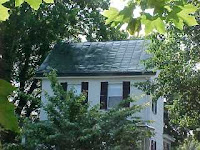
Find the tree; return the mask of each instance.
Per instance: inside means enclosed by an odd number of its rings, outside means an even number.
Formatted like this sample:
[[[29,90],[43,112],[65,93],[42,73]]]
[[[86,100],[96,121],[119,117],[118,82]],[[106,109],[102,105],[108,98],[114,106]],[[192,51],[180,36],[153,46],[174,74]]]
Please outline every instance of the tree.
[[[200,144],[194,137],[190,135],[189,137],[185,139],[183,144],[179,146],[177,150],[199,150],[200,148]]]
[[[14,105],[10,103],[9,102],[7,99],[8,95],[14,90],[15,90],[15,88],[9,84],[9,83],[5,81],[0,79],[0,133],[3,133],[5,130],[9,130],[15,132],[19,132],[18,123],[17,118],[14,113]],[[0,149],[2,148],[1,143],[3,135],[1,134],[0,135]],[[8,118],[10,119],[7,119]]]
[[[31,8],[33,8],[35,10],[39,9],[40,5],[42,4],[42,0],[14,0],[16,8],[17,7],[21,6],[24,2],[25,2],[29,4]],[[9,7],[5,7],[4,4],[7,2],[13,1],[11,0],[1,0],[0,3],[0,13],[1,13],[0,17],[0,21],[4,21],[8,19],[10,14],[9,13],[9,9],[10,11]],[[55,1],[53,0],[44,0],[44,2],[48,3],[52,3]]]
[[[177,29],[172,26],[168,26],[168,31],[166,36],[162,36],[158,34],[156,34],[151,37],[152,43],[147,51],[153,55],[150,59],[144,62],[148,69],[160,70],[159,76],[152,82],[143,83],[139,85],[142,89],[152,94],[155,101],[158,97],[162,96],[166,98],[166,108],[169,114],[168,131],[172,133],[182,133],[182,135],[186,135],[192,130],[196,138],[199,140],[200,138],[199,134],[200,118],[199,113],[200,115],[200,105],[199,101],[200,99],[199,78],[200,76],[198,66],[200,58],[199,55],[200,52],[199,43],[200,38],[199,35],[200,26],[190,27],[186,27],[181,31]],[[199,18],[199,11],[196,15],[197,18]]]
[[[27,3],[23,3],[20,7],[14,7],[14,1],[7,4],[11,10],[9,20],[0,23],[1,40],[2,46],[0,47],[2,55],[0,63],[2,66],[6,65],[6,67],[1,68],[0,78],[4,79],[10,82],[18,83],[19,87],[14,98],[13,103],[17,104],[16,111],[17,115],[20,116],[20,126],[23,126],[21,119],[31,116],[31,112],[35,111],[38,112],[40,107],[40,82],[34,78],[37,67],[41,64],[52,49],[54,44],[63,40],[77,42],[81,40],[80,35],[85,36],[87,41],[102,41],[113,40],[126,39],[127,35],[126,33],[112,27],[106,26],[104,24],[104,18],[100,13],[100,8],[108,8],[109,4],[109,1],[100,0],[89,2],[83,0],[79,1],[68,1],[56,2],[52,5],[41,4],[41,7],[35,12]]]
[[[183,0],[134,0],[130,0],[127,5],[124,9],[120,11],[115,8],[112,8],[112,7],[108,10],[104,10],[104,16],[107,17],[106,24],[111,24],[111,26],[120,26],[124,24],[128,24],[127,29],[128,30],[130,34],[135,34],[135,33],[140,31],[143,24],[145,27],[145,34],[147,35],[153,31],[153,30],[157,30],[160,34],[164,34],[166,32],[166,28],[169,24],[173,24],[178,29],[182,30],[184,25],[185,24],[189,26],[194,26],[198,24],[194,16],[193,16],[189,14],[194,14],[198,8],[198,7],[192,4],[187,4],[187,1]],[[135,17],[133,13],[136,8],[139,8],[137,7],[141,8],[140,16],[139,17]],[[150,15],[148,12],[147,14],[147,9],[151,9],[154,15]],[[199,2],[194,0],[193,2],[197,4],[197,6]]]
[[[29,123],[25,127],[25,135],[26,139],[25,148],[30,150],[35,149],[69,149],[84,150],[89,149],[116,150],[120,149],[129,150],[134,148],[135,150],[139,149],[139,147],[144,138],[150,136],[151,132],[145,128],[140,126],[145,123],[138,118],[133,115],[142,109],[142,106],[136,105],[131,106],[133,107],[125,107],[124,109],[124,104],[128,102],[133,102],[133,99],[124,100],[119,106],[108,111],[101,111],[98,106],[91,107],[88,103],[85,103],[85,96],[83,95],[78,96],[74,95],[73,91],[65,92],[62,87],[58,82],[56,77],[55,70],[48,75],[48,77],[51,82],[51,86],[55,96],[49,96],[46,94],[48,100],[48,104],[44,108],[48,117],[48,120]]]
[[[69,41],[80,41],[80,35],[85,36],[88,41],[105,41],[110,40],[125,39],[127,36],[127,34],[121,32],[117,29],[104,25],[104,21],[105,17],[101,16],[99,8],[108,8],[109,3],[106,1],[99,0],[94,2],[90,3],[83,1],[73,2],[75,1],[67,2],[59,2],[54,4],[54,6],[45,5],[41,5],[41,8],[36,12],[31,9],[28,5],[24,3],[20,8],[14,8],[11,15],[9,20],[1,23],[0,29],[3,34],[3,51],[4,49],[3,59],[7,67],[4,73],[6,76],[8,81],[11,80],[16,82],[20,84],[19,90],[27,94],[35,94],[34,97],[37,97],[39,84],[38,80],[32,79],[38,66],[43,62],[46,57],[48,53],[52,48],[54,43],[56,43],[64,39]],[[21,115],[21,112],[24,108],[29,111],[26,114],[27,118],[31,112],[37,109],[38,99],[36,99],[36,104],[34,99],[27,101],[23,96],[25,95],[20,95],[19,99],[15,99],[16,101],[19,100],[19,104],[16,111],[18,115]],[[27,107],[27,103],[31,103],[31,105]],[[14,5],[12,2],[10,5]]]

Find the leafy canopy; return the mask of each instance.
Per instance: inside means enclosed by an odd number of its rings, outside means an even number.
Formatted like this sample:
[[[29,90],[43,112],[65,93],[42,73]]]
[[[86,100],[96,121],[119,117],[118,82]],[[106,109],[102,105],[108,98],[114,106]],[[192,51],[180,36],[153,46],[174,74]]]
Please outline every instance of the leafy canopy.
[[[31,111],[38,111],[39,104],[38,103],[40,88],[40,82],[34,78],[35,73],[38,67],[44,60],[48,54],[52,49],[52,45],[62,40],[77,42],[80,42],[80,35],[84,36],[87,41],[100,41],[117,40],[126,39],[127,34],[104,24],[105,17],[100,14],[100,8],[105,9],[109,8],[109,1],[97,0],[91,3],[91,1],[87,2],[83,1],[63,1],[50,5],[42,4],[39,10],[35,11],[25,2],[20,8],[13,7],[8,20],[1,22],[0,27],[1,36],[2,40],[3,60],[5,64],[0,71],[0,79],[2,74],[2,78],[8,81],[15,81],[19,83],[19,90],[15,93],[17,94],[13,102],[18,101],[16,109],[16,112],[20,117],[22,110],[24,115],[29,118]],[[26,96],[31,94],[31,96]]]
[[[177,149],[178,150],[199,150],[200,148],[200,144],[194,137],[190,135],[190,136],[187,137],[184,141]]]
[[[198,25],[198,24],[195,18],[192,14],[193,14],[197,11],[198,7],[192,4],[187,4],[185,0],[130,0],[127,5],[124,9],[119,11],[118,9],[112,7],[111,6],[109,10],[105,10],[103,14],[107,18],[105,24],[111,24],[111,26],[120,26],[124,24],[128,24],[127,29],[132,35],[141,30],[143,24],[145,27],[145,34],[147,35],[151,33],[152,31],[157,30],[160,34],[164,34],[166,31],[166,25],[171,24],[172,24],[177,28],[181,30],[183,29],[184,24],[188,25],[189,26],[193,26]],[[133,13],[136,8],[141,8],[140,16],[135,18]],[[152,10],[153,12],[153,16],[149,13],[147,13],[147,10]]]
[[[199,61],[200,59],[200,46],[199,48],[200,37],[199,30],[200,32],[200,27],[199,25],[192,27],[186,26],[183,30],[179,30],[172,25],[168,27],[166,35],[164,36],[157,34],[151,36],[151,44],[147,51],[151,53],[152,57],[144,62],[147,68],[148,69],[152,69],[159,70],[159,76],[152,82],[147,82],[141,85],[142,89],[153,95],[154,99],[156,99],[162,96],[166,98],[166,108],[168,112],[169,116],[168,122],[171,126],[173,131],[172,134],[177,131],[182,134],[186,135],[182,129],[184,129],[188,134],[188,131],[192,130],[196,138],[200,141],[200,134],[199,130],[200,122],[200,102],[199,104],[200,96],[200,79]],[[196,14],[196,18],[199,18],[199,14]]]
[[[85,102],[85,95],[76,96],[73,92],[65,92],[62,87],[57,81],[55,72],[51,72],[49,76],[54,94],[54,96],[46,95],[48,103],[44,108],[49,119],[45,121],[41,121],[34,123],[30,123],[25,127],[25,131],[26,141],[25,149],[61,149],[65,150],[69,149],[84,150],[89,149],[94,150],[98,149],[105,150],[130,150],[134,148],[135,150],[139,150],[139,147],[142,141],[145,137],[149,137],[151,134],[149,130],[141,126],[144,122],[137,118],[133,114],[141,110],[143,108],[138,105],[134,105],[129,108],[123,108],[124,104],[127,102],[133,101],[132,99],[124,100],[121,105],[108,111],[104,111],[100,110],[98,106],[91,107],[88,103]]]
[[[1,0],[0,3],[0,21],[4,21],[8,19],[9,17],[9,11],[10,9],[4,6],[5,3],[10,1],[12,0]],[[32,8],[35,10],[39,9],[40,5],[42,2],[42,0],[19,0],[15,0],[15,6],[17,7],[21,6],[22,3],[27,2],[31,7]],[[43,0],[45,3],[52,3],[55,1],[53,0]]]
[[[87,41],[102,41],[126,39],[127,34],[122,32],[117,29],[104,24],[105,17],[100,14],[101,9],[108,9],[109,5],[109,1],[102,0],[88,1],[80,0],[82,1],[60,1],[52,5],[48,5],[44,3],[40,5],[40,8],[36,11],[30,8],[29,4],[25,2],[19,7],[11,7],[9,19],[0,23],[0,32],[1,38],[0,43],[2,43],[0,50],[3,56],[0,62],[0,66],[4,66],[0,70],[0,78],[10,81],[14,81],[20,84],[17,91],[15,91],[15,97],[12,103],[16,102],[15,113],[20,117],[19,119],[20,125],[23,125],[22,120],[26,117],[31,117],[31,112],[39,112],[40,104],[40,81],[34,78],[35,72],[38,67],[44,60],[48,54],[52,49],[52,45],[62,40],[77,42],[81,40],[79,34],[85,37]],[[2,133],[0,138],[9,139],[4,141],[9,143],[11,138],[3,138],[5,137]],[[13,0],[11,5],[15,6]]]

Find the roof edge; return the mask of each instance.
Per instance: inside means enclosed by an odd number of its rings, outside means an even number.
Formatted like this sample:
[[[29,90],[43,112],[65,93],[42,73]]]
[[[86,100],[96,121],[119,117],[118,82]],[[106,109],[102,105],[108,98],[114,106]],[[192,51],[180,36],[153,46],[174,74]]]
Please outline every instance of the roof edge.
[[[100,72],[102,73],[97,72],[93,72],[89,73],[91,72],[87,73],[89,72],[81,73],[57,73],[58,78],[59,77],[76,76],[123,76],[121,75],[125,76],[129,76],[133,75],[135,76],[139,75],[137,76],[142,75],[156,75],[156,72],[150,71],[141,72],[137,71],[139,72],[135,71],[137,72]],[[36,73],[36,76],[34,77],[46,77],[42,74],[44,73]]]
[[[168,141],[175,142],[175,138],[174,138],[168,134],[163,134],[163,139],[170,140]]]

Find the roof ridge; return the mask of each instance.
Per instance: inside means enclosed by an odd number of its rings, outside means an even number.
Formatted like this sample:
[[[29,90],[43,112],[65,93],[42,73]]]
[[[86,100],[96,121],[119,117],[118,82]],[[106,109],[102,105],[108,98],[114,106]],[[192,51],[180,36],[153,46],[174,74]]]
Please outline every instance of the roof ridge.
[[[63,41],[63,43],[70,44],[77,44],[84,43],[82,44],[87,43],[103,43],[112,42],[116,42],[129,41],[137,41],[142,40],[140,41],[145,41],[148,39],[129,39],[125,40],[117,40],[103,41],[95,41],[89,42],[91,41],[79,42],[75,42]]]

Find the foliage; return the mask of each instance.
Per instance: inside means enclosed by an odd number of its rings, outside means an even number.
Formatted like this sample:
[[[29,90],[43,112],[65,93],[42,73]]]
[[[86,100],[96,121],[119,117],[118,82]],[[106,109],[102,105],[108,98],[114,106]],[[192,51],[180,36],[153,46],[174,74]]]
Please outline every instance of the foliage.
[[[19,132],[18,123],[17,119],[14,113],[14,105],[8,101],[8,98],[7,98],[9,94],[11,94],[12,91],[16,89],[14,87],[10,85],[11,84],[5,81],[0,79],[0,126],[3,126],[3,128],[7,130],[11,130],[15,132]],[[0,128],[1,130],[1,127]]]
[[[191,129],[198,140],[200,139],[200,138],[198,129],[200,125],[200,112],[199,110],[200,106],[199,102],[200,98],[199,80],[200,74],[198,66],[200,58],[199,55],[200,51],[199,44],[200,36],[199,38],[200,25],[193,27],[185,27],[183,31],[181,31],[171,26],[168,29],[166,36],[162,36],[158,34],[156,34],[151,37],[152,43],[147,51],[153,56],[150,59],[144,62],[147,68],[150,69],[159,70],[159,74],[157,78],[152,82],[148,82],[138,85],[142,89],[152,94],[154,99],[156,99],[161,96],[166,97],[166,108],[168,115],[168,126],[166,130],[179,138],[176,138],[181,140]],[[199,19],[199,13],[195,16]]]
[[[38,100],[40,91],[39,89],[40,85],[38,80],[33,79],[36,69],[44,60],[52,48],[54,44],[64,39],[72,42],[80,41],[80,35],[85,36],[88,41],[101,41],[110,40],[125,39],[127,35],[114,28],[104,25],[104,17],[100,13],[100,8],[108,8],[108,1],[99,0],[92,2],[79,1],[77,2],[74,1],[66,2],[67,1],[57,2],[53,5],[41,5],[40,9],[36,12],[31,9],[26,3],[22,4],[20,8],[13,8],[9,20],[1,23],[0,28],[3,39],[3,60],[7,66],[4,74],[6,74],[7,80],[11,80],[20,83],[19,91],[26,94],[31,94],[38,99],[34,100],[27,99],[22,95],[18,96],[14,101],[20,101],[16,111],[20,116],[23,108],[27,111],[26,116],[29,117],[31,112],[38,109]],[[9,4],[13,7],[13,3]],[[31,102],[31,106],[27,104]]]
[[[126,108],[122,107],[127,102],[133,101],[132,99],[126,100],[119,106],[108,111],[103,111],[99,109],[99,106],[89,106],[89,104],[85,102],[85,95],[76,96],[72,91],[66,93],[62,88],[62,87],[58,82],[55,76],[55,71],[50,73],[48,77],[51,82],[51,86],[55,95],[53,96],[46,95],[48,103],[44,108],[48,117],[48,120],[39,121],[34,123],[28,123],[25,128],[25,132],[26,142],[25,147],[30,150],[33,149],[73,149],[80,150],[93,149],[118,150],[122,149],[126,150],[133,149],[137,150],[140,143],[144,138],[151,135],[149,131],[143,127],[139,127],[144,123],[138,118],[132,115],[142,109],[142,107],[138,105],[134,105],[130,108]]]
[[[177,150],[200,150],[200,144],[193,136],[189,136],[189,137],[185,139],[183,144],[178,147]]]
[[[187,1],[183,0],[129,0],[128,4],[127,5],[123,10],[119,11],[118,9],[110,7],[110,9],[104,11],[104,16],[107,17],[106,22],[106,24],[110,24],[111,22],[111,26],[120,26],[123,24],[128,24],[127,29],[131,35],[132,34],[133,34],[140,31],[143,24],[145,27],[145,34],[147,35],[153,31],[153,30],[157,30],[159,33],[164,34],[166,31],[166,25],[171,24],[172,24],[177,28],[181,30],[183,29],[184,24],[188,25],[189,26],[194,26],[198,24],[195,18],[192,14],[193,14],[197,11],[198,7],[192,4],[187,4]],[[135,17],[133,12],[137,7],[141,8],[140,16],[139,17]],[[147,13],[147,10],[152,10],[153,14]]]
[[[42,4],[42,0],[14,0],[15,2],[15,6],[17,7],[21,6],[21,4],[25,2],[29,4],[31,7],[32,8],[35,10],[38,10],[41,4]],[[9,10],[10,10],[9,8],[4,6],[3,4],[12,0],[1,0],[0,3],[0,21],[4,21],[8,19],[9,17]],[[44,0],[44,2],[48,3],[52,3],[55,1],[53,0]]]
[[[63,40],[77,42],[81,40],[81,36],[85,37],[87,41],[103,41],[125,39],[127,38],[127,34],[116,29],[105,25],[104,22],[105,17],[100,14],[102,8],[106,10],[109,6],[109,1],[105,0],[87,1],[82,0],[78,1],[58,1],[51,5],[41,4],[40,8],[35,12],[27,3],[22,3],[20,7],[15,7],[14,1],[5,4],[10,8],[10,15],[9,19],[0,23],[0,54],[2,54],[2,59],[0,59],[0,66],[4,66],[0,70],[0,78],[16,83],[19,87],[13,100],[13,103],[17,104],[16,110],[16,114],[20,116],[19,120],[20,124],[18,125],[22,126],[24,117],[31,117],[31,112],[38,112],[40,107],[40,81],[34,78],[36,69],[44,60],[53,47],[55,43]],[[11,139],[4,134],[2,138],[7,139]]]

